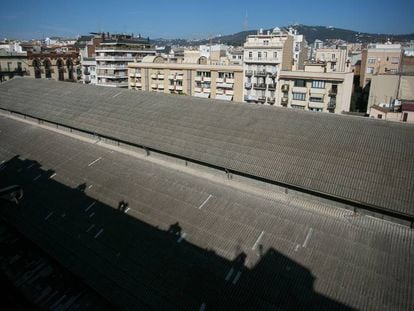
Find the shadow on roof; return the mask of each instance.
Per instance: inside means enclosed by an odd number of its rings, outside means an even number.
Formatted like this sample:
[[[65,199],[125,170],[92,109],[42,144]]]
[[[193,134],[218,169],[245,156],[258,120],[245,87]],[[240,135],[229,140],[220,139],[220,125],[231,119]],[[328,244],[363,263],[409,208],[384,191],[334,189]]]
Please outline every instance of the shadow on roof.
[[[240,250],[232,261],[219,256],[212,250],[204,249],[187,241],[178,221],[171,223],[167,231],[159,229],[128,215],[129,205],[126,198],[111,206],[95,200],[87,195],[88,184],[69,187],[55,180],[53,171],[44,171],[38,161],[23,160],[16,156],[5,163],[1,172],[0,188],[15,184],[22,185],[25,195],[18,205],[12,204],[1,209],[2,216],[96,291],[120,308],[126,310],[150,309],[161,310],[300,310],[351,310],[347,306],[315,292],[313,288],[315,278],[308,269],[273,249],[264,251],[262,245],[258,246],[260,259],[256,265],[250,268],[246,264],[246,254]]]

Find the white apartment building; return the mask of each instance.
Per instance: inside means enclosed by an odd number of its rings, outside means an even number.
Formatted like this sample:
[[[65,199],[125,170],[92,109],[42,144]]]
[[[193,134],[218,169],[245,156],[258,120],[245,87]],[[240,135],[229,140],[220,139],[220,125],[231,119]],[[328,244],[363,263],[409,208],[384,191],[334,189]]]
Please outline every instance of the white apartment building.
[[[251,103],[257,103],[273,105],[276,101],[278,89],[276,85],[279,78],[279,72],[282,70],[291,70],[293,58],[293,36],[286,31],[275,28],[272,32],[268,31],[264,35],[263,30],[259,31],[257,35],[249,35],[246,39],[244,46],[244,62],[243,67],[244,75],[244,101]]]
[[[297,33],[297,30],[291,27],[290,29],[289,27],[289,33],[293,35],[293,66],[292,70],[303,70],[304,68],[304,64],[308,57],[308,50],[307,43],[304,36]]]
[[[120,34],[110,35],[108,33],[96,50],[97,85],[113,87],[128,87],[128,63],[135,62],[140,62],[146,55],[156,55],[155,47],[151,46],[148,40],[130,35],[118,35]]]

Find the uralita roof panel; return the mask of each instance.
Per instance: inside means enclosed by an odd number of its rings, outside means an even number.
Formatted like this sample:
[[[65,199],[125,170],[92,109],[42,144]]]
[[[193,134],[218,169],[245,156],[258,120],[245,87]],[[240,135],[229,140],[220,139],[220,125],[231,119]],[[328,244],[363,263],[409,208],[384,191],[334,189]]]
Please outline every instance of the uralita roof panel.
[[[0,86],[0,107],[116,138],[228,169],[282,183],[409,215],[414,215],[414,126],[353,117],[314,113],[274,107],[266,107],[190,97],[141,92],[32,79],[15,79]]]

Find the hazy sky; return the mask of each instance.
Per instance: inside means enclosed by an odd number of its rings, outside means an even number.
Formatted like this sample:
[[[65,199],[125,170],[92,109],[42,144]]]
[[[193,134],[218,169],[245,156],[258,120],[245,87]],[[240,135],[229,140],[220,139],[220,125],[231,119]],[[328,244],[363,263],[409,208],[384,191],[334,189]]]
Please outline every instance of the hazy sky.
[[[94,0],[72,1],[46,0],[14,0],[3,2],[0,14],[0,38],[15,38],[22,39],[39,38],[58,35],[70,37],[96,31],[121,32],[139,34],[153,38],[202,38],[212,35],[234,33],[243,30],[247,19],[247,29],[270,28],[296,23],[311,25],[331,26],[364,32],[397,34],[406,33],[414,33],[414,0],[400,0],[359,0],[340,1],[336,0],[297,0],[293,1],[265,0],[258,1],[230,0],[168,0],[146,1],[136,0],[118,1]]]

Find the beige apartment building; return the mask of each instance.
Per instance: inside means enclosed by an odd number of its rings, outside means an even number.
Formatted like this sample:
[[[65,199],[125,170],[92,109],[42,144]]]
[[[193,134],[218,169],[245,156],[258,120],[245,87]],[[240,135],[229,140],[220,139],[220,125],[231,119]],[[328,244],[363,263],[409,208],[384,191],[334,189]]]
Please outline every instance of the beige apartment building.
[[[7,52],[3,50],[0,50],[0,83],[11,79],[16,76],[26,76],[30,75],[30,65],[27,56],[26,52],[21,53],[15,52]]]
[[[400,71],[401,60],[403,55],[403,50],[400,44],[376,44],[370,46],[366,49],[362,50],[361,63],[361,73],[360,86],[364,88],[372,79],[373,76],[375,75],[387,73],[396,73]]]
[[[315,62],[326,63],[326,67],[325,68],[326,72],[351,72],[352,70],[351,62],[347,55],[347,48],[340,49],[340,48],[336,49],[332,48],[322,48],[315,51]]]
[[[350,106],[353,83],[353,72],[325,72],[325,66],[318,64],[307,64],[304,71],[281,71],[279,81],[279,96],[277,101],[279,105],[286,107],[314,111],[336,113],[349,112]]]
[[[244,74],[244,101],[251,103],[258,103],[270,105],[275,105],[278,91],[277,83],[279,76],[281,70],[291,70],[293,62],[293,48],[294,36],[290,33],[276,27],[272,32],[269,31],[265,33],[261,30],[255,35],[249,35],[246,39],[244,46],[244,64],[243,68]]]
[[[390,105],[394,105],[395,100],[402,101],[414,101],[414,76],[401,74],[402,75],[390,74],[380,74],[372,77],[371,85],[370,90],[368,101],[367,113],[370,113],[370,109],[375,106],[390,107]]]
[[[208,64],[206,58],[202,56],[192,59],[192,63],[188,58],[181,63],[175,63],[167,62],[160,56],[147,56],[139,63],[128,63],[129,89],[159,92],[171,94],[189,95],[199,97],[241,102],[243,98],[243,67],[238,65],[216,65]]]

